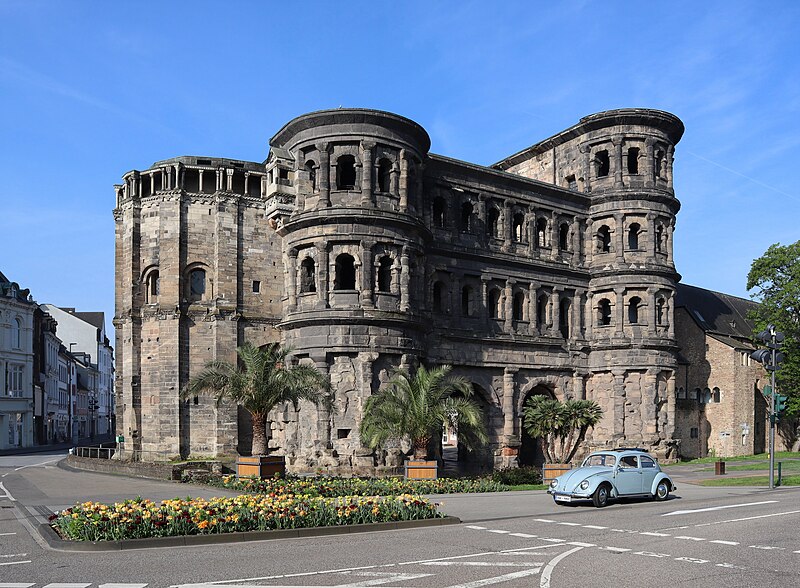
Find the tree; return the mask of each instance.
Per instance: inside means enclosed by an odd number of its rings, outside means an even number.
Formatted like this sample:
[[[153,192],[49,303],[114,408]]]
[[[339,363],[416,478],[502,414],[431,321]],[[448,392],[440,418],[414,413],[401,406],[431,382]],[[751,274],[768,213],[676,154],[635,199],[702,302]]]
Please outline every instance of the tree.
[[[296,408],[300,400],[307,400],[315,404],[331,402],[328,393],[330,387],[328,379],[312,365],[291,365],[287,359],[292,350],[273,343],[261,348],[247,342],[237,348],[238,364],[221,361],[208,362],[202,371],[189,382],[182,395],[188,397],[205,394],[214,396],[218,405],[225,401],[233,401],[247,410],[252,417],[253,437],[251,454],[262,455],[267,453],[266,421],[269,412],[278,405],[292,401]]]
[[[403,370],[396,370],[385,387],[367,400],[360,428],[360,436],[363,443],[373,450],[390,441],[407,439],[411,442],[414,458],[427,458],[429,443],[440,434],[444,426],[450,426],[455,432],[460,443],[470,450],[488,441],[481,409],[471,398],[473,392],[471,384],[463,377],[451,375],[452,367],[446,365],[429,369],[419,366],[413,377]]]
[[[776,384],[779,392],[789,397],[786,414],[793,417],[795,444],[800,432],[800,394],[800,241],[786,246],[774,244],[759,258],[753,261],[747,279],[747,290],[756,290],[750,295],[761,304],[750,316],[756,323],[758,333],[771,323],[786,336],[782,350],[785,357],[780,369],[776,374]]]
[[[596,402],[585,400],[569,400],[563,403],[542,395],[535,395],[527,400],[523,409],[523,425],[531,437],[539,439],[547,463],[569,463],[573,458],[578,448],[584,440],[586,432],[602,419],[602,410]]]

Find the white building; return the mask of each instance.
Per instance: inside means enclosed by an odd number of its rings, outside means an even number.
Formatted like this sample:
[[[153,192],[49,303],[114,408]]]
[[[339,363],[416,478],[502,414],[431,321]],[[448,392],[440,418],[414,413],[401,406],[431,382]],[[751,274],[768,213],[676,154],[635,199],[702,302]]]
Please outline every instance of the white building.
[[[92,426],[85,426],[85,432],[93,431],[99,435],[113,433],[114,407],[113,382],[114,378],[113,351],[106,333],[103,312],[78,312],[73,308],[62,308],[49,304],[41,305],[58,323],[57,333],[66,348],[74,354],[82,353],[89,356],[87,361],[97,370],[97,381],[96,392],[93,399],[97,408],[92,410],[90,416],[96,423]]]
[[[36,304],[29,296],[29,291],[20,289],[19,285],[9,280],[0,272],[0,449],[20,447],[29,447],[34,444],[33,425],[34,404],[33,391],[33,317]]]

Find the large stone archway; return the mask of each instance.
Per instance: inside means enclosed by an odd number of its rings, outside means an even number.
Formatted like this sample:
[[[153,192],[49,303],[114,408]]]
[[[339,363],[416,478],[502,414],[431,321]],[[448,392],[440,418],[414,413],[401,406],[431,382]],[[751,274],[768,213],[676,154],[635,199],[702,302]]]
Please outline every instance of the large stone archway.
[[[498,408],[487,391],[479,384],[472,382],[473,393],[471,398],[480,408],[483,414],[483,420],[490,442],[485,446],[471,450],[467,449],[463,443],[459,443],[458,436],[455,431],[445,431],[440,441],[440,453],[442,460],[442,468],[444,475],[469,475],[485,473],[492,470],[494,465],[493,456],[493,442],[494,433],[491,422],[497,418]],[[455,393],[453,397],[464,397],[459,393]]]
[[[544,454],[541,448],[541,444],[538,438],[534,438],[525,430],[524,423],[524,415],[523,410],[519,410],[519,422],[521,443],[518,456],[518,461],[520,466],[532,466],[541,467],[545,462]],[[538,395],[543,395],[552,398],[556,398],[554,391],[550,386],[540,383],[529,390],[524,396],[521,406],[524,407],[529,398]]]

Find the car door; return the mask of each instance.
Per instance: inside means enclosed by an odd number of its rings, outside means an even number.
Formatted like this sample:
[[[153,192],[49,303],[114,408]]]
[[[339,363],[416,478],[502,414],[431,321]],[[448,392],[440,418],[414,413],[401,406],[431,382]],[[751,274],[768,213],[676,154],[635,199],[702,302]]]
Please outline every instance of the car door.
[[[615,471],[615,485],[619,495],[633,495],[642,493],[642,473],[639,466],[638,457],[634,455],[621,456]]]
[[[646,493],[651,491],[655,478],[659,471],[654,460],[647,456],[641,456],[639,457],[642,474],[642,492]]]

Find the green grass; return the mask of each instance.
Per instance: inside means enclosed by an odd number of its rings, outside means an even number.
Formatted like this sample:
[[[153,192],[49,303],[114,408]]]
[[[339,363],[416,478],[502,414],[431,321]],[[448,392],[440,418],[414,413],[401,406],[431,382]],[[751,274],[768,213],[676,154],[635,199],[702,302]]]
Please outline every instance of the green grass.
[[[524,484],[520,485],[516,485],[507,487],[507,490],[512,491],[541,490],[546,490],[548,487],[548,485],[540,484]]]
[[[701,481],[699,485],[708,486],[750,486],[757,487],[761,486],[766,487],[770,484],[768,476],[754,476],[752,477],[741,477],[727,478],[723,477]],[[800,485],[800,475],[795,476],[784,476],[781,482],[781,486],[795,486]],[[777,481],[777,474],[775,480]]]
[[[769,470],[769,464],[768,460],[763,462],[734,466],[726,466],[726,472],[739,471],[746,471]],[[789,471],[793,472],[800,471],[800,460],[782,461],[782,471],[785,472]],[[715,469],[710,467],[708,468],[703,468],[703,471],[712,471]],[[776,472],[777,470],[777,464],[776,466]]]
[[[713,463],[721,459],[726,462],[765,460],[769,460],[769,456],[766,452],[761,454],[730,457],[721,457],[717,456],[700,458],[671,464],[662,464],[666,467],[678,465],[687,465],[698,464]],[[782,451],[775,454],[776,460],[794,458],[800,458],[800,452]]]

